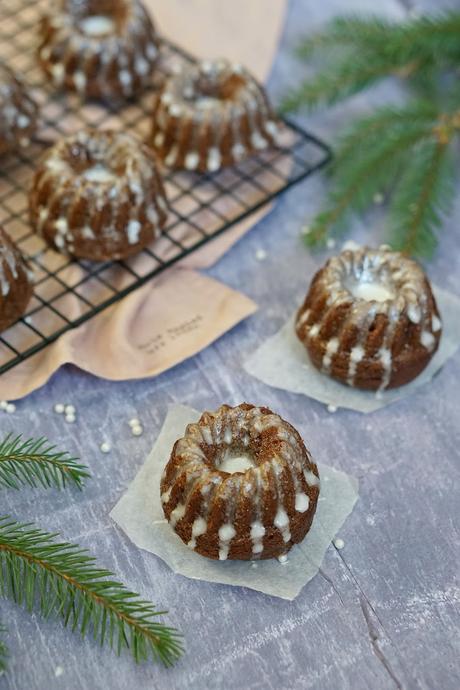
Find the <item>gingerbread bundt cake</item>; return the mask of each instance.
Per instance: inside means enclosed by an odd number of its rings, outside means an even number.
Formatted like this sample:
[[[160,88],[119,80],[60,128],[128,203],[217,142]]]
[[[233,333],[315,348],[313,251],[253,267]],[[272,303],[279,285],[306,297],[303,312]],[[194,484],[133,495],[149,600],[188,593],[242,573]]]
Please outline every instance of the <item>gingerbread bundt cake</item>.
[[[319,492],[319,477],[317,468],[297,431],[279,416],[267,408],[243,403],[233,408],[223,404],[216,412],[205,412],[197,423],[187,425],[184,437],[176,442],[161,481],[161,499],[165,516],[182,541],[201,555],[214,559],[261,559],[284,556],[294,545],[302,540],[310,528],[316,508]]]
[[[37,116],[37,105],[29,95],[25,86],[6,65],[0,62],[0,154],[13,150],[18,150],[27,147],[36,130]]]
[[[22,316],[32,295],[32,275],[18,249],[3,229],[0,226],[0,332],[5,330]]]
[[[150,17],[139,0],[56,0],[42,20],[39,54],[40,63],[54,84],[76,91],[88,98],[124,98],[132,96],[145,86],[150,77],[158,56],[159,40]]]
[[[96,261],[124,258],[138,252],[158,236],[167,218],[167,204],[163,185],[157,170],[152,151],[132,136],[122,132],[85,130],[59,142],[46,152],[37,169],[29,199],[31,222],[37,233],[61,252]]]
[[[323,372],[344,383],[363,389],[378,390],[400,386],[414,379],[427,365],[437,349],[440,341],[442,326],[438,310],[429,282],[420,266],[414,261],[385,247],[374,249],[365,247],[354,250],[346,250],[334,257],[315,275],[306,298],[297,315],[296,333],[305,346],[314,365]]]
[[[204,172],[214,172],[225,166],[235,164],[255,152],[263,150],[275,142],[279,130],[264,90],[244,67],[222,60],[212,61],[205,61],[195,64],[184,64],[181,70],[165,80],[154,102],[152,138],[153,146],[168,167]]]

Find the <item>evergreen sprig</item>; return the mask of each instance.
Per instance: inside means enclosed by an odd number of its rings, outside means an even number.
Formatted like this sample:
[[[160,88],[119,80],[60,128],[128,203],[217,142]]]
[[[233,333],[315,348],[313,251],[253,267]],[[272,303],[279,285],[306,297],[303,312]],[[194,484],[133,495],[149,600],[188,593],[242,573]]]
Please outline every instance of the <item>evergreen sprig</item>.
[[[313,62],[318,57],[321,67],[315,76],[306,80],[287,96],[283,104],[283,110],[295,110],[333,104],[389,75],[405,78],[414,95],[406,106],[378,108],[373,114],[359,119],[339,137],[335,159],[329,169],[331,187],[326,208],[316,216],[305,238],[310,247],[323,244],[328,236],[340,234],[346,229],[351,212],[362,212],[384,194],[390,201],[388,235],[393,246],[409,254],[430,256],[436,246],[437,236],[446,214],[451,210],[456,175],[452,151],[460,133],[460,93],[456,71],[460,65],[460,12],[451,11],[437,16],[421,17],[401,24],[380,18],[344,17],[335,19],[322,31],[302,41],[298,49],[299,58]]]
[[[14,436],[10,434],[0,442],[0,487],[19,488],[23,486],[50,488],[48,487],[63,488],[70,484],[82,489],[83,481],[90,476],[85,466],[79,463],[67,453],[57,452],[55,446],[49,444],[45,438],[23,440],[21,436]]]
[[[0,638],[0,677],[7,670],[7,666],[9,654],[8,649],[5,642]],[[6,634],[6,628],[0,622],[0,635]]]
[[[38,529],[31,524],[21,524],[8,517],[0,517],[0,594],[9,598],[31,611],[37,608],[45,618],[53,614],[60,617],[64,625],[84,636],[89,634],[102,646],[106,643],[119,654],[124,648],[130,651],[136,663],[150,658],[170,665],[179,657],[182,651],[179,633],[157,619],[164,611],[156,611],[153,605],[114,580],[111,572],[98,567],[94,558],[84,549],[69,543],[56,541],[57,534],[51,534]]]

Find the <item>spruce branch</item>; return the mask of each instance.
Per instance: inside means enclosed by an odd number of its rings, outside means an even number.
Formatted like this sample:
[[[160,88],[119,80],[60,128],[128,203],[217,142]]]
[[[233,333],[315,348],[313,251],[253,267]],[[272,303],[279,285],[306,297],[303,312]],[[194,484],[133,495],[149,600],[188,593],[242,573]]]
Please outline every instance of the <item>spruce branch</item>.
[[[345,134],[337,151],[336,159],[330,169],[330,173],[333,183],[326,208],[314,220],[306,241],[309,246],[323,244],[328,234],[338,234],[345,229],[350,211],[362,211],[371,204],[376,193],[389,190],[406,161],[412,146],[432,132],[432,124],[429,118],[412,119],[407,121],[402,112],[395,119],[389,119],[390,109],[383,109],[367,119],[361,128],[361,121],[356,122]]]
[[[31,610],[38,609],[43,616],[58,615],[65,625],[85,636],[90,634],[102,647],[105,643],[119,654],[124,649],[128,649],[137,663],[151,658],[168,666],[175,662],[182,653],[180,634],[157,619],[165,611],[156,611],[154,606],[112,579],[113,575],[109,571],[98,567],[94,558],[75,544],[56,542],[57,535],[44,532],[30,524],[21,524],[6,516],[0,518],[0,594]]]
[[[338,17],[317,34],[306,38],[298,47],[298,56],[303,60],[317,60],[319,68],[315,76],[287,94],[282,107],[285,111],[333,104],[371,85],[383,77],[394,76],[404,80],[411,89],[412,99],[402,108],[379,108],[371,115],[357,120],[339,139],[335,158],[329,168],[331,187],[326,207],[314,219],[306,239],[308,246],[322,244],[330,233],[337,234],[344,230],[351,212],[361,212],[371,205],[376,193],[394,197],[390,210],[390,235],[393,246],[408,253],[428,256],[433,252],[442,223],[452,204],[454,182],[457,176],[453,160],[452,150],[460,135],[460,92],[458,88],[458,68],[460,64],[460,11],[452,11],[421,17],[402,23],[373,17]]]
[[[444,217],[451,209],[455,192],[454,179],[454,162],[449,146],[449,140],[442,138],[433,138],[433,140],[421,142],[414,152],[412,158],[408,161],[391,204],[389,217],[392,241],[394,247],[409,254],[430,255],[436,245],[435,231],[441,227]]]
[[[45,438],[23,440],[21,436],[15,436],[8,434],[0,444],[0,487],[19,488],[26,485],[33,487],[40,486],[44,488],[54,487],[63,488],[70,484],[82,489],[83,481],[90,476],[85,466],[77,463],[76,459],[63,452],[57,452],[55,446],[49,444]]]
[[[0,676],[6,672],[9,654],[8,649],[4,641],[0,638]],[[0,622],[0,635],[6,634],[6,628]]]

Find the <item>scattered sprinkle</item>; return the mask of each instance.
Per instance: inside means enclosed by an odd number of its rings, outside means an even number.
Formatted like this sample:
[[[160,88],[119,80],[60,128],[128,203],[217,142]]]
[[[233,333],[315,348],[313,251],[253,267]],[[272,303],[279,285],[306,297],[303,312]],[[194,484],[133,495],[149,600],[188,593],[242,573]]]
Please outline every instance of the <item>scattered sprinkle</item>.
[[[278,560],[280,564],[284,564],[288,562],[288,556],[285,554],[278,556]]]
[[[333,249],[336,245],[336,241],[334,238],[331,238],[327,239],[326,245],[328,249]]]
[[[309,235],[311,231],[311,227],[307,225],[306,225],[301,228],[301,234],[307,236],[305,235]]]
[[[54,406],[54,411],[58,414],[63,414],[65,410],[65,408],[64,404],[60,403],[56,403]]]
[[[333,540],[333,543],[336,548],[336,549],[340,550],[344,548],[345,544],[345,543],[342,538],[337,538]]]
[[[7,401],[3,400],[1,400],[0,403],[0,409],[5,410],[6,410],[8,404]]]
[[[374,194],[373,199],[374,204],[379,205],[383,203],[384,201],[384,196],[382,193],[378,192]]]
[[[104,453],[108,453],[111,451],[111,447],[110,443],[106,442],[103,442],[100,446],[100,450]]]
[[[61,676],[64,674],[64,670],[62,666],[57,666],[54,673],[56,678]]]
[[[70,404],[67,405],[66,404],[64,410],[66,415],[74,415],[76,411],[74,406]]]
[[[255,568],[259,567],[258,566],[257,562],[253,561],[251,563],[251,567],[255,569]]]
[[[142,435],[143,431],[143,427],[141,425],[137,425],[132,427],[132,433],[134,436],[138,436]]]
[[[7,403],[5,410],[8,414],[11,414],[15,412],[16,410],[16,405],[13,403]]]
[[[73,414],[66,414],[65,417],[65,421],[68,423],[74,423],[76,420],[76,416]]]
[[[258,249],[255,254],[255,256],[258,261],[262,261],[266,259],[267,257],[267,252],[263,249]]]
[[[138,418],[134,418],[130,420],[129,421],[128,423],[131,428],[134,427],[141,426],[141,423],[139,419]]]
[[[327,410],[329,413],[333,413],[337,412],[337,406],[330,404],[327,405]]]

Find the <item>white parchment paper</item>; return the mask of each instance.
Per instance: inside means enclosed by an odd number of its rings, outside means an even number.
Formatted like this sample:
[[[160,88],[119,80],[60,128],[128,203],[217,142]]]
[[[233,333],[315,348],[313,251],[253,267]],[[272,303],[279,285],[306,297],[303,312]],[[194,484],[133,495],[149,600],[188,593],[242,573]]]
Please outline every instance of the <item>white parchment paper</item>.
[[[289,553],[287,562],[282,564],[275,559],[251,562],[243,561],[216,561],[202,557],[183,544],[164,518],[160,500],[160,478],[175,441],[183,435],[186,425],[199,420],[200,414],[192,408],[176,405],[170,408],[159,436],[148,458],[127,491],[111,512],[111,517],[137,546],[157,555],[165,561],[173,571],[189,578],[251,588],[267,594],[289,600],[293,600],[309,580],[317,573],[329,544],[351,512],[358,497],[358,483],[356,479],[341,472],[320,464],[321,490],[317,509],[311,529],[302,543],[294,547]]]
[[[449,292],[433,285],[433,290],[443,322],[443,331],[439,348],[427,367],[415,380],[404,386],[379,393],[351,388],[332,379],[318,371],[311,362],[305,348],[296,335],[294,326],[295,316],[294,314],[279,332],[269,339],[249,357],[243,366],[248,373],[271,386],[308,396],[328,405],[348,408],[365,413],[370,413],[393,402],[407,397],[431,380],[458,348],[460,344],[460,299]]]

